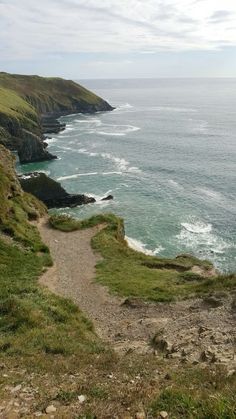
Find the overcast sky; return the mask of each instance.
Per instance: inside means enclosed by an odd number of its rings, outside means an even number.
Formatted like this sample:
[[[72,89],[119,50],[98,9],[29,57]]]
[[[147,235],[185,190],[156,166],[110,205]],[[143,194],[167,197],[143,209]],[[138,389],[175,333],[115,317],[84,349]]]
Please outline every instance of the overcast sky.
[[[236,77],[236,0],[34,0],[0,0],[0,70],[27,74],[56,75],[74,79],[91,78],[169,77]]]

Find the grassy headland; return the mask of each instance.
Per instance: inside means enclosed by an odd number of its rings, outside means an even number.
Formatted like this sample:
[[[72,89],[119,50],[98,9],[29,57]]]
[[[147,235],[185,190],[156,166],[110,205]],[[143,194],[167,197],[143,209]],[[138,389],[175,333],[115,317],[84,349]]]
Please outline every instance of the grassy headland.
[[[72,81],[59,78],[48,78],[36,76],[31,76],[17,75],[0,72],[0,144],[4,145],[11,150],[21,151],[19,155],[21,162],[45,160],[52,158],[46,151],[43,145],[43,139],[41,121],[42,114],[47,114],[59,116],[66,114],[82,112],[92,113],[98,111],[104,111],[113,109],[108,103],[93,93],[76,83]]]
[[[92,246],[102,255],[103,259],[97,266],[97,273],[96,280],[107,286],[114,292],[124,296],[141,298],[154,301],[171,301],[181,298],[187,298],[209,294],[213,292],[236,288],[236,275],[209,275],[213,268],[211,262],[204,260],[200,260],[190,255],[180,255],[173,259],[160,258],[146,255],[135,251],[128,247],[124,237],[124,227],[123,220],[111,214],[109,215],[101,215],[95,216],[87,220],[76,220],[64,215],[52,215],[50,219],[50,223],[52,227],[65,231],[73,231],[77,229],[92,227],[97,224],[106,224],[106,227],[95,236],[92,241]],[[200,275],[191,270],[195,267],[199,268]]]

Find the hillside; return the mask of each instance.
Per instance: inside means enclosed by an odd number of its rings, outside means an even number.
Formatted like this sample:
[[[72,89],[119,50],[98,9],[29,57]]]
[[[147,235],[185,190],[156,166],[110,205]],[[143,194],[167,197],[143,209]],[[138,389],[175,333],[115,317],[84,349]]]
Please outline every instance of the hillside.
[[[99,97],[78,84],[72,81],[59,78],[47,78],[35,76],[14,75],[2,72],[0,75],[0,143],[6,146],[8,149],[17,151],[20,159],[22,163],[45,160],[49,160],[55,158],[46,149],[46,145],[44,139],[42,125],[42,117],[53,117],[53,118],[72,113],[93,113],[99,111],[108,111],[113,109],[109,104]]]
[[[14,160],[9,151],[0,146],[0,378],[0,416],[4,418],[30,418],[39,417],[105,419],[144,419],[150,417],[157,418],[230,419],[235,417],[235,399],[236,379],[233,355],[233,331],[235,315],[235,275],[212,277],[212,264],[187,255],[168,260],[146,256],[129,249],[124,239],[124,221],[112,215],[98,216],[80,222],[64,216],[51,216],[49,225],[46,208],[36,198],[22,191],[14,169]],[[51,287],[44,278],[51,279],[58,274],[62,282],[62,288],[49,291]],[[38,226],[43,232],[51,249],[45,245],[39,233]],[[94,313],[94,324],[99,326],[96,335],[92,322]],[[203,348],[205,357],[196,358]],[[83,293],[80,290],[80,281],[84,281]],[[79,309],[77,303],[86,312],[87,318]],[[140,354],[140,342],[146,350]],[[197,265],[199,274],[192,271]]]

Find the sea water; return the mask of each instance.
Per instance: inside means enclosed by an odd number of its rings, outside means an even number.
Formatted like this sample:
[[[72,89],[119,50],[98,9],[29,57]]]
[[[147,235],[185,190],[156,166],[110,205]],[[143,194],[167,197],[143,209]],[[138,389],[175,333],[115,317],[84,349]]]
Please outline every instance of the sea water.
[[[189,253],[212,260],[221,271],[236,271],[236,87],[236,79],[150,79],[148,80],[84,80],[80,82],[116,107],[115,111],[90,115],[77,114],[61,118],[67,125],[67,129],[49,140],[49,151],[58,156],[58,160],[33,164],[24,165],[19,168],[22,172],[42,170],[59,182],[71,193],[82,193],[93,196],[97,199],[97,203],[71,209],[63,209],[62,212],[81,218],[104,212],[112,212],[124,218],[127,238],[131,246],[148,254],[171,257],[181,253]],[[114,195],[114,201],[100,201],[108,194]]]

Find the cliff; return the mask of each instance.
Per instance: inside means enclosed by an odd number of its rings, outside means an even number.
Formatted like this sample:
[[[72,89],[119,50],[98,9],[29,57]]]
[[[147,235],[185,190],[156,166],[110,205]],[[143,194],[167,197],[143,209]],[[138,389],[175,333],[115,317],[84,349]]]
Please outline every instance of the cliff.
[[[14,164],[14,158],[6,148],[0,145],[0,194],[1,198],[0,207],[0,233],[6,235],[14,241],[19,242],[25,246],[30,246],[31,248],[44,249],[45,246],[42,243],[37,229],[33,225],[29,224],[29,221],[38,219],[42,215],[46,214],[46,207],[33,196],[23,191],[15,173]]]
[[[109,111],[113,109],[108,103],[93,93],[76,83],[72,81],[59,78],[47,78],[35,76],[14,75],[2,72],[0,75],[0,144],[4,145],[11,150],[17,151],[21,163],[33,162],[52,159],[57,157],[50,154],[46,149],[43,133],[47,131],[54,132],[60,130],[60,124],[54,119],[60,116],[75,113],[93,113],[99,111]]]
[[[60,183],[52,179],[43,173],[33,172],[18,176],[21,186],[24,191],[34,195],[40,200],[49,208],[54,208],[73,207],[86,204],[92,203],[96,202],[94,198],[81,194],[70,194],[62,187]]]

